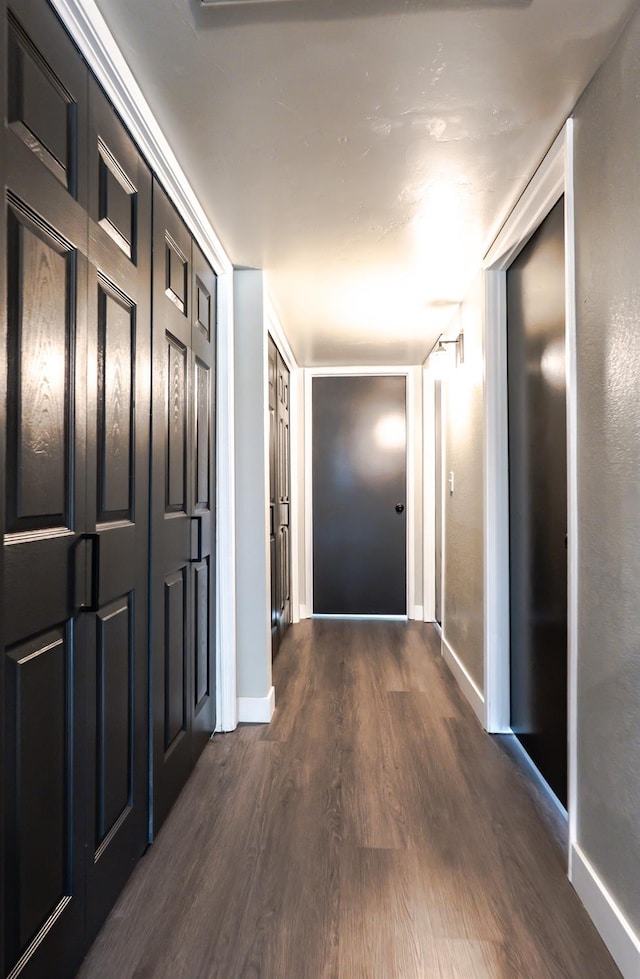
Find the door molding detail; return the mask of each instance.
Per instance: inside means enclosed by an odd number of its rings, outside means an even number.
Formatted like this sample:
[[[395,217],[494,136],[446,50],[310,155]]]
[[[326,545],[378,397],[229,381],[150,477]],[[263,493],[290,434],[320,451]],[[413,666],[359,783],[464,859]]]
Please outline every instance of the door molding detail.
[[[422,366],[394,367],[361,366],[331,367],[304,368],[304,424],[305,428],[304,445],[304,514],[305,574],[304,591],[300,590],[300,598],[305,595],[305,601],[300,603],[300,618],[313,617],[313,532],[312,467],[312,379],[318,376],[403,376],[406,380],[406,394],[407,450],[406,457],[407,489],[407,606],[407,618],[423,620],[424,615],[422,602],[417,603],[415,566],[416,560],[416,513],[422,514],[422,497],[421,486],[416,487],[416,475],[422,473],[422,465],[417,446],[418,437],[422,445]]]
[[[217,730],[228,731],[237,726],[235,607],[235,524],[233,385],[233,266],[196,196],[169,143],[152,112],[94,0],[52,0],[52,4],[85,59],[123,120],[134,141],[163,186],[218,276],[217,423],[217,502],[218,506],[217,591],[218,622],[217,627]]]
[[[506,271],[559,199],[564,193],[565,247],[565,310],[567,414],[568,606],[568,711],[569,767],[568,802],[570,847],[576,842],[577,716],[577,632],[578,598],[577,590],[578,546],[577,509],[577,421],[574,202],[573,173],[573,120],[569,118],[488,252],[483,263],[485,286],[485,678],[486,703],[484,724],[489,733],[510,732],[509,650],[508,453],[507,426],[506,307]]]

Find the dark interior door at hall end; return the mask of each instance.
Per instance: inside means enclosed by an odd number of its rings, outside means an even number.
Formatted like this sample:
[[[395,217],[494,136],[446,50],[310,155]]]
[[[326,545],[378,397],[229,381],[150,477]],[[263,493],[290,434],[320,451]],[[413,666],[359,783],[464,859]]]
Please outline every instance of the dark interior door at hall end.
[[[313,379],[312,397],[313,493],[313,576],[314,614],[340,614],[405,615],[406,610],[406,379],[401,376],[320,376]]]
[[[567,797],[567,530],[564,239],[563,199],[559,202],[507,272],[510,499],[511,717],[511,727],[547,782],[564,805]]]

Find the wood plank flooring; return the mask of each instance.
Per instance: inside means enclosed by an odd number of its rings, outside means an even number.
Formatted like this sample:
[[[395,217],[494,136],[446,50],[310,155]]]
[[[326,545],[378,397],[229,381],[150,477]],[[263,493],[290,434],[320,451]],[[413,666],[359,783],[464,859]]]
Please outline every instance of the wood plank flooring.
[[[155,843],[139,865],[85,961],[79,979],[489,979],[614,979],[618,972],[566,878],[561,826],[523,772],[506,739],[490,738],[481,729],[444,664],[434,628],[416,623],[314,620],[290,628],[274,667],[277,710],[271,726],[247,726],[212,739]]]

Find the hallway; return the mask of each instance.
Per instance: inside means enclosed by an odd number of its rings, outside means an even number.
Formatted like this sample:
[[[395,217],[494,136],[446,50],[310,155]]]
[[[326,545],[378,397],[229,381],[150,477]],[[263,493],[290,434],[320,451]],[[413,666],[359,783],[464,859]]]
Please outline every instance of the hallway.
[[[559,821],[525,780],[504,739],[490,739],[481,729],[439,655],[439,641],[431,625],[314,620],[291,627],[273,668],[278,707],[271,726],[244,726],[233,733],[214,737],[150,851],[137,867],[84,964],[78,979],[322,979],[499,979],[614,979],[618,972],[567,880]]]

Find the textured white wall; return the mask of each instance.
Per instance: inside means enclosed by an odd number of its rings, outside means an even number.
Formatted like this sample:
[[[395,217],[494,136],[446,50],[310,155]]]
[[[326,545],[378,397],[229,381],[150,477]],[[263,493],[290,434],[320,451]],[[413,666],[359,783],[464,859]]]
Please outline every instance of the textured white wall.
[[[483,587],[484,565],[483,526],[483,449],[484,427],[483,376],[483,331],[484,295],[481,276],[479,274],[460,308],[459,326],[464,332],[464,363],[443,380],[444,440],[444,536],[443,545],[444,581],[443,635],[480,690],[484,687],[483,641],[484,628]],[[448,474],[454,472],[454,493],[449,493]],[[454,337],[458,326],[453,324],[446,336]]]
[[[263,272],[248,270],[234,272],[235,347],[236,540],[237,554],[237,695],[242,698],[260,698],[268,695],[271,685],[270,593],[268,506],[267,379],[267,354],[264,309]]]
[[[575,115],[575,164],[578,426],[579,625],[578,632],[578,842],[636,931],[640,931],[640,382],[640,181],[637,174],[640,155],[640,12],[580,100]]]

